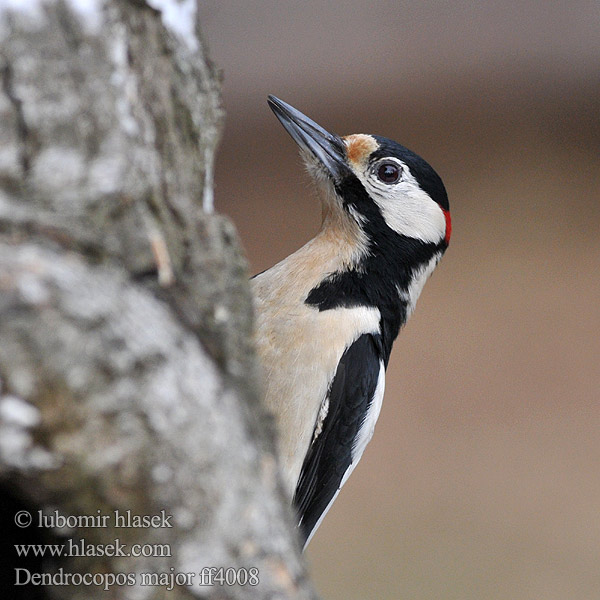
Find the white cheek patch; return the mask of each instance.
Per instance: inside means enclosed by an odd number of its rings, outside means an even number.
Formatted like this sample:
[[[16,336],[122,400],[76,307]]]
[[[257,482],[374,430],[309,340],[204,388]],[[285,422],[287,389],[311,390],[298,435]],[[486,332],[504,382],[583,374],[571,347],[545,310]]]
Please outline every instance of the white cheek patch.
[[[399,234],[427,242],[438,243],[445,237],[446,223],[446,218],[441,208],[426,192],[421,189],[406,165],[402,164],[403,173],[401,182],[393,185],[388,185],[376,179],[374,175],[369,172],[355,173],[379,208],[388,226]]]

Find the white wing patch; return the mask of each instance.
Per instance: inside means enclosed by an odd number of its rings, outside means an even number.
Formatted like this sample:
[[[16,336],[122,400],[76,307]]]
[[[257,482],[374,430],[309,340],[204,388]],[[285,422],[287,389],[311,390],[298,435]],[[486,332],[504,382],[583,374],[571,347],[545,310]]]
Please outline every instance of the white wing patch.
[[[352,462],[344,474],[339,487],[320,516],[314,527],[310,533],[304,545],[306,547],[319,527],[321,523],[336,499],[341,489],[351,474],[358,463],[367,445],[373,436],[375,425],[380,413],[383,400],[385,385],[385,369],[383,361],[380,361],[380,367],[376,389],[367,413],[366,414],[352,448]]]
[[[344,475],[341,485],[343,485],[360,459],[366,447],[373,435],[375,426],[381,410],[385,387],[385,369],[383,361],[380,361],[380,367],[377,384],[373,398],[353,445],[352,452],[352,463]]]
[[[322,431],[323,425],[328,413],[329,409],[329,397],[327,395],[320,408],[312,440],[313,444]]]

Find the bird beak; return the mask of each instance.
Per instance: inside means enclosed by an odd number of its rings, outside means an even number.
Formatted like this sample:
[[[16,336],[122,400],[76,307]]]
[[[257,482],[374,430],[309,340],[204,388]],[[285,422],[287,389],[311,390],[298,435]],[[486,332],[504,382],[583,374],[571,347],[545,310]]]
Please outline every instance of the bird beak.
[[[341,137],[328,132],[312,120],[288,104],[269,94],[268,104],[286,130],[300,147],[314,156],[319,160],[335,181],[339,181],[349,170],[346,160],[345,151],[345,145]]]

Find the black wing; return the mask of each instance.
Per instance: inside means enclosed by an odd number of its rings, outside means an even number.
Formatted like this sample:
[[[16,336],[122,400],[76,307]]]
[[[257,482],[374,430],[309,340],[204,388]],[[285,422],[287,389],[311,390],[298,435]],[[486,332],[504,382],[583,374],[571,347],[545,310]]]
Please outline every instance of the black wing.
[[[298,514],[303,545],[308,538],[340,488],[344,475],[353,462],[353,444],[367,415],[376,390],[382,358],[382,349],[380,336],[376,334],[364,334],[346,349],[341,359],[328,393],[329,407],[320,432],[313,441],[305,458],[294,498],[294,504]]]

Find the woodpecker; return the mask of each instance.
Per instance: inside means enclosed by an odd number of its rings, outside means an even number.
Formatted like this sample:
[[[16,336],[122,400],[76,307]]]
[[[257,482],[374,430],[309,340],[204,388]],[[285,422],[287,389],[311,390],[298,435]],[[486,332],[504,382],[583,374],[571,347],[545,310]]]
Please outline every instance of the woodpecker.
[[[385,372],[394,340],[413,311],[424,284],[449,245],[451,223],[447,193],[440,177],[426,161],[396,142],[376,135],[356,134],[343,137],[330,133],[293,107],[271,95],[267,103],[295,142],[320,192],[322,204],[322,227],[315,237],[289,257],[251,279],[256,315],[256,343],[264,371],[266,403],[275,416],[285,488],[296,510],[302,544],[306,546],[361,457],[372,436],[384,396]]]

